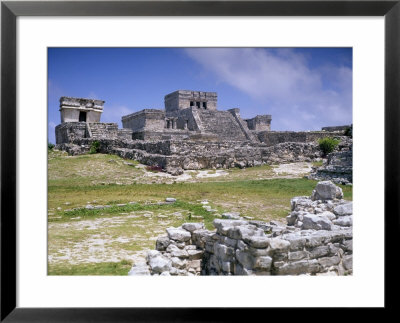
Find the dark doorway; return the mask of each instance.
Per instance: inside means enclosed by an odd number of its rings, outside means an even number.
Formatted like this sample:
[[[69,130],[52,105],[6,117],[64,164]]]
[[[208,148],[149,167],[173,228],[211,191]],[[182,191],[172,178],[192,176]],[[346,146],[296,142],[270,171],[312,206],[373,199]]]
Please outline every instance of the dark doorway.
[[[86,112],[80,111],[79,116],[79,122],[86,122]]]
[[[207,109],[207,105],[206,102],[203,102],[202,105],[204,109]]]
[[[197,109],[198,108],[200,108],[200,102],[196,102]]]

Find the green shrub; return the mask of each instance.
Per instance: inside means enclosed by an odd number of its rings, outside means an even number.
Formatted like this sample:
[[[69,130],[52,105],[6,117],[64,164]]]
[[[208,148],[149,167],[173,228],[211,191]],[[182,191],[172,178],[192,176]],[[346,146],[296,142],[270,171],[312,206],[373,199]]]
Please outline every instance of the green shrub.
[[[350,127],[346,128],[345,132],[344,130],[344,135],[352,138],[352,124]]]
[[[54,150],[52,149],[56,146],[55,145],[49,142],[48,145],[48,149],[50,150]]]
[[[93,143],[91,144],[89,153],[91,154],[95,154],[99,152],[100,150],[100,143],[97,141],[93,141],[95,142],[91,142]]]
[[[327,137],[319,140],[319,146],[322,151],[324,156],[325,156],[330,153],[336,148],[340,141],[340,140],[334,138],[328,137]]]

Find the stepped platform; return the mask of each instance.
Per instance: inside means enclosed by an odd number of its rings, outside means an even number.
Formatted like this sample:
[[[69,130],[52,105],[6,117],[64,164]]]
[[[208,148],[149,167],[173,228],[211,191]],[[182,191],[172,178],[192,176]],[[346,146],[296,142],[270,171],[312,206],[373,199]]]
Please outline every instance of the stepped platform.
[[[217,135],[219,139],[223,140],[240,141],[244,141],[248,140],[248,139],[233,115],[228,111],[211,111],[203,110],[198,112],[203,130],[203,132],[212,134]]]

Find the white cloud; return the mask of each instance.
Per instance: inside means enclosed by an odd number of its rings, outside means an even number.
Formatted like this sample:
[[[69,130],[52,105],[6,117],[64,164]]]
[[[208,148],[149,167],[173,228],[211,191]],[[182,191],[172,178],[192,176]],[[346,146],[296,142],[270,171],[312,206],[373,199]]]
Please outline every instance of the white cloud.
[[[317,129],[324,125],[337,125],[349,123],[352,119],[352,69],[342,66],[325,66],[318,69],[311,69],[308,64],[308,58],[290,49],[276,49],[272,50],[252,48],[195,48],[186,50],[187,55],[203,66],[206,71],[215,75],[218,82],[223,82],[249,95],[251,99],[262,104],[268,108],[268,113],[272,114],[274,129],[281,128],[286,130]]]

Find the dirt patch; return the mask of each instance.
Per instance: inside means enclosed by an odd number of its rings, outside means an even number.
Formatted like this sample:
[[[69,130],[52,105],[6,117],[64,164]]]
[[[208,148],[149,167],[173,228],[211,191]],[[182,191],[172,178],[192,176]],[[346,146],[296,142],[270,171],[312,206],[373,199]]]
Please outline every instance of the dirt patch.
[[[301,177],[305,175],[310,173],[312,169],[312,163],[308,162],[301,162],[297,163],[281,164],[273,168],[274,173],[279,176],[280,175],[282,175],[286,177]]]

